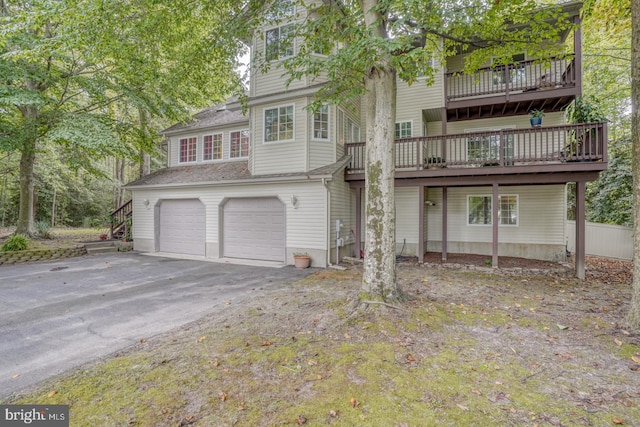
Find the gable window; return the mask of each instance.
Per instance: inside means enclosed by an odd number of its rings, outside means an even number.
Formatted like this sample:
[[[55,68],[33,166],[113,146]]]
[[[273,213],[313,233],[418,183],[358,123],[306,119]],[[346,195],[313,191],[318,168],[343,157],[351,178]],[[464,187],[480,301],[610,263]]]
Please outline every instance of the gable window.
[[[181,138],[179,141],[179,159],[180,163],[191,162],[196,162],[196,157],[197,137],[191,137],[189,138]]]
[[[467,211],[468,221],[468,225],[492,225],[492,197],[489,195],[482,195],[478,196],[468,196]],[[499,225],[514,226],[518,225],[518,195],[499,195],[499,211],[498,211]]]
[[[320,107],[314,114],[313,123],[313,138],[316,139],[325,140],[329,139],[329,107],[325,104]]]
[[[396,139],[407,138],[411,138],[412,136],[412,122],[410,121],[407,121],[403,122],[399,122],[395,124],[395,137]]]
[[[265,59],[268,61],[282,59],[293,56],[294,52],[293,35],[293,24],[289,24],[267,30],[265,33]]]
[[[360,142],[360,129],[358,125],[342,110],[338,110],[338,142],[341,144],[355,142]]]
[[[203,141],[203,161],[219,160],[223,158],[222,155],[222,134],[220,133],[218,134],[208,135],[204,136]]]
[[[294,109],[293,105],[274,108],[264,110],[265,124],[264,142],[268,142],[293,140],[294,130]]]
[[[230,132],[230,150],[229,154],[230,158],[243,158],[249,156],[249,145],[250,147],[249,131],[247,130],[238,131]]]

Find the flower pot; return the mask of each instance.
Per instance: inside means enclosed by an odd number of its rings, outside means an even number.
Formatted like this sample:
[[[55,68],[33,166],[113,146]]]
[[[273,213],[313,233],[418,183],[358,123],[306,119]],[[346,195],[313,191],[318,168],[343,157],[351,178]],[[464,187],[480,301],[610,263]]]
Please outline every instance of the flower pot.
[[[305,269],[309,267],[311,258],[310,256],[294,256],[294,264],[296,268],[301,269]]]
[[[530,123],[532,127],[540,127],[542,123],[542,117],[531,117],[530,119]]]

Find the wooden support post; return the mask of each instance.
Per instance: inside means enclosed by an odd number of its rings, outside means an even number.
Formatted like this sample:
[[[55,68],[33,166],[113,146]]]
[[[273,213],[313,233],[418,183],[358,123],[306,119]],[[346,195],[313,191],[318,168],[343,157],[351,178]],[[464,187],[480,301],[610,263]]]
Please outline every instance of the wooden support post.
[[[447,187],[443,187],[442,190],[442,260],[444,263],[447,259],[447,242],[448,212],[447,214],[448,208],[447,209],[448,202],[447,191]]]
[[[362,191],[362,187],[356,187],[355,190],[355,214],[356,218],[355,235],[355,258],[360,259],[362,251],[361,243],[362,239],[361,240],[362,233],[361,229],[362,225],[361,223],[362,211],[362,197],[361,199]]]
[[[494,183],[492,187],[492,227],[493,231],[492,246],[492,268],[498,268],[498,262],[499,232],[498,234],[499,226],[499,187],[497,183]]]
[[[424,233],[425,211],[425,186],[423,185],[418,186],[419,192],[419,218],[418,231],[419,235],[418,244],[418,261],[421,265],[424,261],[424,254],[425,250],[424,245]]]
[[[586,186],[585,181],[576,182],[576,231],[575,235],[576,239],[575,246],[575,259],[576,277],[584,281],[585,277],[585,198],[585,188]]]

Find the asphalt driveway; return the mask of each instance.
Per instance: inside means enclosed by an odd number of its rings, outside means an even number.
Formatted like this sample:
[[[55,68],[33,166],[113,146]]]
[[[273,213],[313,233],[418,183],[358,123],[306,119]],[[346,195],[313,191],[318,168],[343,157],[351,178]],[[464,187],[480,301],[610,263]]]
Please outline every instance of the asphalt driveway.
[[[239,303],[246,298],[260,298],[268,287],[283,286],[308,274],[292,267],[270,268],[144,256],[136,253],[119,253],[68,259],[52,263],[9,266],[0,266],[0,398],[29,387],[47,378],[114,352],[148,338],[196,320],[229,304]]]

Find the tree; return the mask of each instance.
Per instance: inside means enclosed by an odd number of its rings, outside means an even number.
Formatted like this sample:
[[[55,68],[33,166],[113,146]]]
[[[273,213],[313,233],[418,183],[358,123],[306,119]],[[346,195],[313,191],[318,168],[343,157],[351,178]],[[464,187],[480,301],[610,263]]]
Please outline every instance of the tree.
[[[196,2],[185,0],[164,1],[146,0],[17,0],[9,3],[3,0],[0,9],[0,76],[0,151],[20,152],[20,199],[16,233],[31,233],[33,220],[34,178],[33,172],[37,157],[44,144],[56,144],[70,167],[92,169],[92,162],[104,156],[136,157],[140,149],[148,152],[150,138],[139,138],[134,135],[141,122],[138,114],[117,114],[130,108],[154,116],[177,120],[185,119],[194,107],[201,107],[225,97],[239,83],[234,71],[236,54],[243,46],[227,30],[227,20],[235,13],[232,1]]]
[[[632,26],[632,35],[631,72],[632,78],[631,82],[632,104],[632,133],[633,155],[632,159],[633,181],[633,203],[635,215],[634,222],[634,267],[632,297],[630,308],[627,316],[627,320],[630,326],[634,329],[640,329],[640,215],[637,214],[640,212],[640,0],[631,0]]]
[[[282,63],[289,76],[289,83],[304,76],[327,81],[317,94],[313,109],[326,102],[335,104],[364,95],[366,130],[366,207],[367,223],[363,280],[363,298],[395,302],[402,297],[396,282],[395,264],[394,148],[396,81],[397,77],[411,84],[421,75],[425,76],[426,84],[431,84],[438,64],[453,52],[468,52],[466,71],[473,71],[490,58],[499,63],[509,63],[514,52],[526,50],[530,56],[543,57],[563,51],[558,42],[560,32],[571,25],[555,6],[539,10],[535,2],[523,0],[490,1],[477,0],[454,3],[438,0],[324,0],[311,3],[298,0],[299,5],[307,5],[308,16],[300,17],[292,35],[304,41],[295,55]],[[248,5],[253,18],[266,9],[277,10],[277,1],[255,0]],[[270,65],[263,61],[262,69]],[[253,19],[254,28],[260,23]]]

